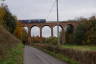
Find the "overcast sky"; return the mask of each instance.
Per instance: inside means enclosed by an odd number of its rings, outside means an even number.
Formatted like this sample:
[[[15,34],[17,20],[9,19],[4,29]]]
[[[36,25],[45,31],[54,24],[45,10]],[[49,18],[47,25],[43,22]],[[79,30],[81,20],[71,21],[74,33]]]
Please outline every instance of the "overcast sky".
[[[6,3],[8,6],[11,12],[19,18],[17,19],[46,19],[48,21],[56,21],[56,0],[7,0],[3,3]],[[96,0],[59,0],[59,17],[60,21],[62,20],[66,20],[73,19],[81,17],[89,17],[93,15],[96,15]],[[50,31],[48,27],[44,27],[46,28],[42,28],[46,30],[45,31],[43,30],[43,35],[48,36],[50,35]],[[39,32],[39,28],[35,27],[34,29],[33,27],[33,35],[40,35],[38,34]],[[56,36],[56,30],[55,28],[55,33],[54,33]],[[50,10],[51,12],[49,15]]]
[[[19,18],[17,19],[47,19],[49,21],[56,20],[56,6],[55,1],[57,0],[6,0],[5,2],[8,6],[11,12]],[[67,20],[76,18],[81,17],[89,17],[96,14],[96,0],[59,0],[59,19],[62,20]],[[50,15],[48,15],[50,10],[52,7],[53,5],[52,13],[51,11]],[[53,4],[54,2],[54,6]]]

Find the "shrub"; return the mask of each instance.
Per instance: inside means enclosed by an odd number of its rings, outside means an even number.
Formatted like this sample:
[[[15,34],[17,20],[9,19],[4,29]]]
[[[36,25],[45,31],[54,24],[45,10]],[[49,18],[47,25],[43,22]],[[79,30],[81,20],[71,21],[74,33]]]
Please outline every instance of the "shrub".
[[[46,40],[44,39],[46,38],[42,38],[38,36],[30,38],[32,39],[32,43],[41,43]]]
[[[48,37],[50,38],[46,38],[45,43],[52,45],[57,45],[57,40],[59,40],[55,37]]]

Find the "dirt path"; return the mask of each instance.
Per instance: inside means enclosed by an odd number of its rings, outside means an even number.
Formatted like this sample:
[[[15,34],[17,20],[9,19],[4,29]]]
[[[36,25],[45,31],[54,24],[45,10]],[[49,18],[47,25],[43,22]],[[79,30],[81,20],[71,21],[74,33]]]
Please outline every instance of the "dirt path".
[[[25,46],[24,53],[24,64],[67,64],[63,62],[54,58],[55,57],[50,56],[47,54],[35,48],[27,46]]]

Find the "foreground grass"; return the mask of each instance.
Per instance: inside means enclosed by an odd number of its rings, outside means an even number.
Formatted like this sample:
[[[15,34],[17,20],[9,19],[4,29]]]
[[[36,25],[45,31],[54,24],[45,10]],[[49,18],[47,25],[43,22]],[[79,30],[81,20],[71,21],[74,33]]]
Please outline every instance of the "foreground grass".
[[[23,64],[23,49],[24,47],[22,43],[17,44],[19,45],[15,45],[17,46],[6,51],[8,52],[5,54],[7,54],[6,59],[4,59],[0,60],[0,64]]]
[[[80,64],[74,60],[71,59],[59,53],[55,53],[53,50],[53,52],[42,48],[39,48],[40,49],[52,56],[57,58],[58,59],[68,63],[69,64]],[[39,47],[35,47],[37,48]]]
[[[81,45],[83,46],[77,45],[62,45],[61,48],[69,48],[77,50],[86,51],[96,51],[96,46],[87,46]]]

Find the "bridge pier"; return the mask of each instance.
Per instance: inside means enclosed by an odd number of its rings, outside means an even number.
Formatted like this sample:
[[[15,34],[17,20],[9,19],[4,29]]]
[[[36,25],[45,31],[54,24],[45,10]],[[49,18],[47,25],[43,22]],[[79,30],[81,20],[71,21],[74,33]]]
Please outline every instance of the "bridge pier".
[[[65,37],[64,28],[62,28],[61,39],[61,43],[64,44],[65,42]]]
[[[53,27],[51,27],[51,37],[53,37]]]
[[[31,27],[28,27],[28,43],[30,46],[31,42]]]
[[[40,36],[42,39],[42,27],[40,27]]]

